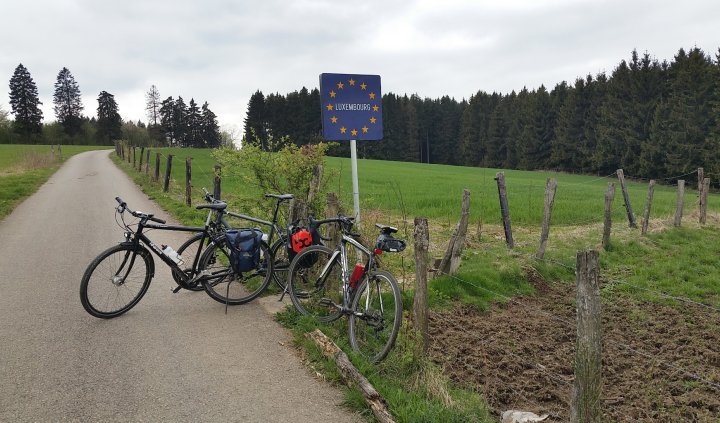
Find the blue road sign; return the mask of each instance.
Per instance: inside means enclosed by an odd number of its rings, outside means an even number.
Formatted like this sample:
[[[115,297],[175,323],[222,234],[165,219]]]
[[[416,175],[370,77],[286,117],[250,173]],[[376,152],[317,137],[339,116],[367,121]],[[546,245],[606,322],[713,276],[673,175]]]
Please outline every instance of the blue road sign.
[[[382,115],[382,101],[380,75],[339,74],[323,73],[320,77],[320,89],[323,130],[323,139],[328,140],[381,140],[383,136]]]

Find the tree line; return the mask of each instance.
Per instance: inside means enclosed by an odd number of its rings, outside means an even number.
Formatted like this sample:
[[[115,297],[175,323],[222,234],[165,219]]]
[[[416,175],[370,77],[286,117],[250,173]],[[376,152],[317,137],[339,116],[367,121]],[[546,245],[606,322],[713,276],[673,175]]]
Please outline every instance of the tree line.
[[[533,90],[524,89],[507,94],[480,92],[460,101],[446,96],[435,99],[389,93],[383,95],[384,140],[358,143],[359,155],[364,158],[500,168],[535,170],[541,169],[596,174],[609,174],[622,167],[632,177],[653,178],[683,174],[702,166],[710,173],[720,173],[720,48],[714,58],[696,47],[687,51],[681,48],[671,62],[660,62],[646,53],[641,55],[633,51],[629,60],[622,60],[609,75],[602,73],[579,78],[572,84],[563,81],[550,90],[543,86]],[[255,93],[250,97],[245,123],[244,141],[271,148],[283,137],[299,145],[320,141],[321,136],[320,97],[318,90],[303,89],[286,95]],[[349,148],[345,143],[330,150],[330,154],[349,155]]]
[[[36,84],[27,68],[19,63],[10,80],[10,111],[0,110],[0,143],[54,144],[111,145],[115,140],[124,139],[135,145],[157,145],[207,147],[217,147],[228,140],[222,136],[215,114],[211,111],[207,102],[199,108],[193,98],[187,107],[180,96],[176,101],[171,97],[160,103],[158,88],[154,84],[146,95],[146,108],[149,124],[141,122],[123,121],[118,110],[118,105],[113,95],[103,90],[98,95],[97,117],[89,118],[82,113],[84,108],[79,87],[70,70],[64,67],[59,71],[54,87],[53,108],[57,122],[43,125],[43,114]]]

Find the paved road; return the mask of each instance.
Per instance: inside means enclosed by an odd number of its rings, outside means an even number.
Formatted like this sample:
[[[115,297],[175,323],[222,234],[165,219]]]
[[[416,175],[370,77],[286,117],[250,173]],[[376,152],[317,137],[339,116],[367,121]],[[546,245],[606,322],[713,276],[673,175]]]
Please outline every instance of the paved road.
[[[288,335],[257,302],[230,308],[226,316],[223,307],[202,292],[170,293],[172,282],[168,269],[157,259],[158,272],[147,294],[135,308],[119,318],[108,320],[93,318],[84,311],[79,300],[79,282],[86,266],[101,251],[120,240],[122,232],[114,222],[115,195],[124,198],[132,208],[168,217],[159,207],[147,199],[109,159],[107,151],[93,151],[72,157],[36,194],[24,202],[0,224],[0,421],[203,421],[278,422],[358,421],[359,417],[339,407],[343,393],[315,379],[290,347]],[[154,241],[180,246],[183,234],[153,232]]]

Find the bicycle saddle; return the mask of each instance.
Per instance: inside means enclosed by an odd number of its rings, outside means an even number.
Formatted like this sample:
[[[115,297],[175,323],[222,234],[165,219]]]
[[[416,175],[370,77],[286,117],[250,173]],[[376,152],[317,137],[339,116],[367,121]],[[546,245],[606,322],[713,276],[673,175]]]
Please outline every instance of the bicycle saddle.
[[[219,210],[223,210],[227,208],[227,203],[221,201],[217,201],[217,202],[209,204],[203,204],[196,206],[196,209],[206,209]]]
[[[375,226],[377,227],[384,233],[390,234],[399,232],[397,228],[381,224],[377,224],[376,222]]]

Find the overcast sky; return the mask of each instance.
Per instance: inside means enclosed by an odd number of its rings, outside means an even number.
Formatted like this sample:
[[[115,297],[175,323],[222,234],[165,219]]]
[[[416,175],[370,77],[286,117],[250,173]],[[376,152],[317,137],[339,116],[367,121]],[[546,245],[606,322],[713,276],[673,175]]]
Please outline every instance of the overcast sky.
[[[342,1],[338,0],[203,0],[136,0],[114,1],[90,0],[1,0],[0,77],[5,87],[0,94],[0,107],[9,111],[8,83],[19,62],[29,70],[39,89],[46,123],[55,119],[52,109],[53,85],[62,66],[70,69],[83,94],[84,114],[96,115],[98,93],[103,90],[115,95],[122,118],[147,121],[144,95],[154,83],[162,98],[182,96],[187,103],[193,97],[199,105],[207,101],[223,126],[241,129],[249,97],[254,91],[286,93],[305,87],[317,87],[320,72],[378,74],[382,77],[382,91],[436,98],[446,94],[461,100],[480,90],[501,93],[544,85],[550,89],[563,80],[572,83],[577,77],[611,71],[623,59],[628,59],[633,48],[669,62],[680,48],[699,47],[714,57],[720,46],[720,0],[475,0]]]

